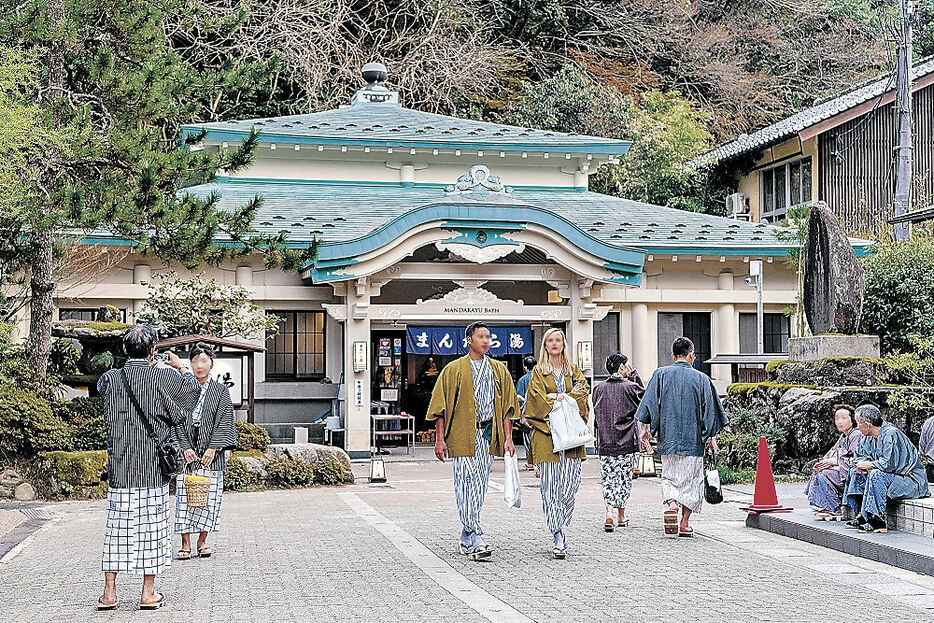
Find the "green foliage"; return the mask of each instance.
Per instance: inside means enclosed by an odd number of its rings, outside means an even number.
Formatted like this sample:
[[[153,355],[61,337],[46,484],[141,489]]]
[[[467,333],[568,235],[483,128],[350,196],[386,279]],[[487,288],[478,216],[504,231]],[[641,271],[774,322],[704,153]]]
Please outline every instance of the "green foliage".
[[[727,466],[719,465],[717,467],[722,485],[749,484],[755,482],[755,470],[748,468],[735,469]]]
[[[227,461],[224,476],[224,490],[245,491],[250,489],[255,484],[253,475],[250,471],[245,462],[239,458],[233,457]]]
[[[767,364],[765,369],[767,373],[771,376],[775,374],[781,367],[790,362],[787,360],[773,360]]]
[[[48,401],[27,390],[7,386],[0,388],[0,458],[4,457],[8,460],[18,457],[29,458],[41,452],[56,450],[68,450],[71,442],[70,430],[65,422],[54,415]]]
[[[53,451],[40,454],[37,458],[34,469],[38,491],[44,497],[52,497],[98,499],[105,497],[107,490],[106,476],[107,462],[107,453],[103,451],[70,452],[66,451]]]
[[[263,427],[238,420],[235,424],[237,437],[237,450],[242,451],[246,451],[257,450],[261,452],[265,452],[269,446],[270,440],[269,434]]]
[[[618,138],[625,138],[632,104],[631,100],[612,87],[607,87],[594,82],[579,65],[569,65],[564,67],[554,76],[538,83],[523,81],[521,94],[507,106],[504,121],[516,125],[563,132],[570,132]]]
[[[266,465],[267,473],[267,480],[270,485],[283,488],[294,488],[307,487],[313,484],[315,476],[314,467],[309,463],[300,459],[280,457],[272,460]]]
[[[80,397],[70,400],[53,403],[53,410],[58,417],[69,426],[71,440],[69,447],[75,451],[107,450],[107,439],[106,428],[103,416],[103,403],[100,397]]]
[[[330,486],[346,484],[351,484],[355,481],[352,471],[342,462],[332,457],[325,456],[318,459],[313,465],[313,480],[315,484]]]
[[[69,375],[78,373],[78,365],[81,355],[81,351],[80,346],[76,345],[72,340],[64,339],[57,339],[52,341],[52,347],[50,354],[48,373],[52,375],[59,376]]]
[[[922,388],[934,389],[934,336],[924,337],[916,334],[908,335],[910,349],[903,353],[892,353],[883,358],[883,363],[896,378],[905,384],[888,396],[887,402],[889,406],[903,412],[926,412],[934,408],[931,391],[923,391]]]
[[[934,0],[920,0],[915,2],[915,7],[916,19],[914,25],[914,42],[913,46],[915,58],[918,59],[934,56]]]
[[[617,167],[608,167],[597,174],[597,184],[604,183],[604,189],[618,195],[645,202],[698,212],[705,211],[702,189],[706,173],[686,164],[704,152],[711,143],[712,137],[705,127],[706,116],[689,101],[674,92],[663,92],[652,90],[643,94],[637,106],[632,109],[626,131],[633,145]]]
[[[243,336],[249,338],[265,337],[278,331],[278,318],[273,314],[268,314],[252,303],[252,292],[240,286],[223,285],[199,275],[185,279],[180,279],[174,271],[157,275],[158,284],[148,283],[150,295],[137,317],[138,321],[156,327],[163,338],[197,334],[219,337]]]
[[[770,444],[779,444],[785,440],[785,431],[775,426],[768,424],[761,415],[749,409],[737,409],[729,414],[730,423],[728,428],[717,437],[721,450],[720,456],[723,466],[744,469],[751,469],[755,467],[758,450],[759,436],[765,436]]]
[[[865,274],[865,293],[860,328],[861,333],[879,335],[883,353],[908,352],[912,349],[910,335],[915,334],[922,338],[934,337],[934,244],[934,237],[917,235],[903,242],[877,244],[872,255],[862,261]]]
[[[554,76],[539,83],[523,82],[521,94],[506,107],[505,122],[556,131],[631,139],[632,146],[619,165],[603,167],[594,179],[594,189],[641,201],[692,210],[700,210],[704,207],[698,198],[704,174],[685,164],[708,148],[711,136],[704,126],[705,117],[687,100],[675,93],[650,90],[639,98],[638,104],[615,88],[598,83],[579,65],[566,65]]]

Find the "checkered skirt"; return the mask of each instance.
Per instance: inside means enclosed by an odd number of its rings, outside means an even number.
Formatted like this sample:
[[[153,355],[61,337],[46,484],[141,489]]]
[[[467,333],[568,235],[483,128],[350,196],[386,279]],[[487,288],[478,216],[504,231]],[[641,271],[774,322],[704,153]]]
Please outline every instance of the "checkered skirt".
[[[176,492],[175,533],[182,534],[200,532],[217,532],[220,528],[220,516],[223,493],[223,471],[212,471],[202,468],[195,470],[193,474],[210,478],[210,485],[205,508],[187,507],[187,493],[184,481],[184,474],[177,475]]]
[[[169,511],[169,489],[167,485],[156,488],[110,488],[108,492],[108,511],[102,555],[102,571],[107,572],[124,572],[140,575],[161,575],[171,566],[172,551]]]

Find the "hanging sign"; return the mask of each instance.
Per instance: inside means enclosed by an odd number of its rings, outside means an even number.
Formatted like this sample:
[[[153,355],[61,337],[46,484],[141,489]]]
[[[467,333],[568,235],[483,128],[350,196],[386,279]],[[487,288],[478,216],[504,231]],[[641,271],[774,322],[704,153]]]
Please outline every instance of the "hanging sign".
[[[406,345],[406,352],[410,354],[426,355],[430,354],[441,355],[462,355],[468,353],[467,340],[462,327],[411,327],[407,328]],[[533,353],[532,334],[531,326],[492,326],[490,330],[491,338],[489,354],[493,356],[514,355],[525,355]]]

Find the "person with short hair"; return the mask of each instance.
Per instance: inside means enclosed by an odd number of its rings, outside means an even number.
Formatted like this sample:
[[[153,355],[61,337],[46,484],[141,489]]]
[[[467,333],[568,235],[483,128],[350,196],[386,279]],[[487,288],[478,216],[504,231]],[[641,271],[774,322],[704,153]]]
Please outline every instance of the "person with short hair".
[[[160,466],[158,447],[172,437],[172,427],[185,417],[183,405],[197,397],[200,387],[196,378],[174,353],[169,352],[167,362],[159,362],[154,359],[157,333],[152,326],[138,324],[128,328],[123,337],[123,349],[129,358],[122,369],[110,369],[99,378],[97,388],[102,401],[108,444],[108,509],[101,564],[105,577],[105,587],[96,607],[108,611],[117,607],[116,578],[120,571],[144,576],[139,609],[157,609],[165,604],[165,595],[155,592],[154,579],[171,566],[172,554],[171,527],[169,517],[169,475],[164,474]]]
[[[652,434],[659,440],[657,449],[662,459],[661,487],[663,502],[667,507],[663,519],[667,534],[677,534],[684,537],[694,537],[694,532],[690,525],[690,517],[701,510],[704,497],[704,462],[705,446],[717,452],[715,437],[728,423],[728,419],[712,381],[707,375],[694,368],[695,350],[691,340],[680,336],[672,344],[672,364],[656,370],[650,380],[636,414],[636,420],[650,425]],[[681,509],[680,523],[677,515]]]
[[[192,557],[190,534],[198,531],[197,555],[202,558],[210,557],[213,551],[207,544],[208,533],[219,531],[223,489],[223,478],[226,465],[226,450],[235,449],[237,441],[233,407],[229,388],[211,377],[216,353],[212,346],[199,341],[190,351],[189,358],[193,372],[200,385],[200,391],[194,405],[189,405],[188,414],[185,420],[174,427],[173,432],[183,452],[191,474],[210,478],[210,486],[206,505],[202,507],[189,507],[184,474],[178,474],[176,483],[175,533],[181,535],[181,546],[177,554],[177,559],[186,560]]]
[[[626,527],[630,521],[625,516],[625,509],[631,492],[636,452],[638,451],[640,437],[639,430],[641,426],[634,417],[645,390],[630,379],[630,371],[626,355],[617,352],[608,356],[605,365],[607,371],[610,375],[608,379],[595,385],[593,392],[594,420],[597,437],[597,453],[600,457],[602,492],[606,508],[605,531],[612,532],[617,527]]]
[[[455,494],[462,530],[458,543],[461,553],[474,560],[489,558],[493,550],[483,541],[480,514],[484,502],[494,456],[515,455],[515,447],[512,441],[512,420],[518,417],[516,392],[512,377],[504,364],[486,356],[490,346],[490,331],[485,323],[475,322],[468,326],[465,333],[469,354],[453,361],[444,367],[434,387],[426,418],[436,426],[435,456],[442,462],[448,457],[452,458]]]
[[[579,367],[570,360],[565,334],[560,328],[550,328],[544,334],[538,363],[532,372],[526,402],[525,416],[532,427],[531,440],[534,460],[540,476],[540,487],[546,524],[553,537],[552,557],[556,559],[566,559],[568,544],[566,530],[570,526],[575,504],[576,493],[581,483],[581,461],[586,456],[582,446],[555,453],[549,416],[556,404],[563,400],[572,400],[576,402],[582,418],[586,423],[589,412],[589,389],[587,381]]]
[[[840,511],[843,491],[857,448],[863,436],[856,423],[855,408],[846,404],[838,404],[833,409],[835,426],[841,434],[838,440],[815,466],[805,492],[808,497],[810,505],[815,508],[815,517],[824,520],[836,520],[843,516]]]
[[[925,471],[917,450],[906,435],[894,425],[885,421],[879,408],[872,404],[863,404],[856,409],[856,419],[863,438],[858,446],[853,467],[846,484],[844,499],[857,516],[846,523],[847,527],[857,529],[867,533],[886,533],[887,500],[915,499],[929,497],[929,489]]]
[[[535,469],[532,455],[531,440],[531,429],[524,415],[525,408],[524,404],[528,390],[528,386],[532,371],[537,363],[533,356],[526,356],[523,360],[523,364],[526,372],[518,381],[516,384],[517,397],[520,404],[520,416],[519,423],[522,431],[524,444],[526,452],[526,467],[529,472]]]

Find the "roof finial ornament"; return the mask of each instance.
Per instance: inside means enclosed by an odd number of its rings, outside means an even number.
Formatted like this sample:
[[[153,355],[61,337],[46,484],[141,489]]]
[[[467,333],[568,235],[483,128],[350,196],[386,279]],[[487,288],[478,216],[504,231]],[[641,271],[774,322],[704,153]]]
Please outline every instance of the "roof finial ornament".
[[[361,71],[364,79],[367,83],[367,87],[376,86],[377,83],[384,82],[387,80],[388,74],[387,68],[382,63],[376,62],[369,62],[364,64]]]
[[[367,103],[398,103],[398,93],[388,89],[380,84],[388,79],[388,70],[382,63],[376,62],[369,62],[363,65],[361,72],[363,77],[367,82],[367,86],[357,91],[352,98],[351,105],[355,105]]]

